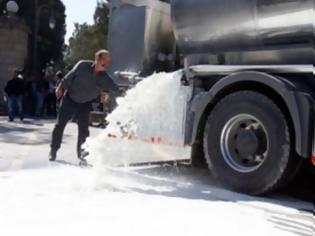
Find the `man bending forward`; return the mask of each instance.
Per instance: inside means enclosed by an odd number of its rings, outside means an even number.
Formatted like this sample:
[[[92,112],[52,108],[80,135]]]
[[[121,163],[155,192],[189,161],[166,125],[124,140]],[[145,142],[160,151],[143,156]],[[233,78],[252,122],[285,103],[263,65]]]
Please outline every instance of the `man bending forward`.
[[[85,157],[87,153],[83,151],[81,146],[89,135],[89,116],[92,106],[92,101],[105,91],[114,93],[115,96],[118,96],[120,92],[118,86],[113,81],[106,71],[110,61],[110,53],[106,50],[100,50],[95,55],[95,61],[80,61],[75,66],[65,77],[56,89],[56,94],[57,98],[63,97],[62,99],[56,123],[52,135],[51,149],[49,156],[49,161],[55,161],[57,156],[57,152],[61,145],[64,130],[67,123],[74,117],[76,118],[78,125],[77,155],[80,161],[80,164],[86,164]]]

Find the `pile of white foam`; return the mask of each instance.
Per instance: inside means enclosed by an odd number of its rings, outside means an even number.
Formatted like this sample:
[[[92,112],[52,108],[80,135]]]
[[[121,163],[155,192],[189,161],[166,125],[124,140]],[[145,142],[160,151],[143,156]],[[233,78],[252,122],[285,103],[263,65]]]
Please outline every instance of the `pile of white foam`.
[[[89,152],[88,162],[95,166],[104,165],[108,166],[125,165],[138,162],[145,162],[150,155],[150,148],[146,148],[151,144],[139,140],[144,137],[164,137],[170,140],[179,140],[183,128],[180,119],[183,119],[183,109],[185,105],[185,99],[189,94],[189,89],[181,85],[182,70],[171,73],[162,73],[154,74],[144,79],[133,88],[128,91],[125,97],[117,99],[118,106],[107,118],[109,124],[102,134],[97,137],[89,138],[85,146]]]

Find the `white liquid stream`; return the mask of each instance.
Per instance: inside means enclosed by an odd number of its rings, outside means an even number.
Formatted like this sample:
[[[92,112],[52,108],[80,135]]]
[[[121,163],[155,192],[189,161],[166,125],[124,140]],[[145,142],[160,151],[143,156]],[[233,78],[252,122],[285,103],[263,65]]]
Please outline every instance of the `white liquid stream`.
[[[182,86],[180,80],[182,76],[182,71],[178,71],[173,73],[160,73],[149,76],[139,83],[132,89],[128,91],[125,97],[117,99],[118,106],[107,118],[109,124],[102,134],[97,137],[93,137],[88,139],[85,145],[90,154],[87,160],[94,165],[105,165],[107,166],[124,165],[135,163],[157,161],[161,161],[174,158],[170,153],[176,151],[179,156],[185,156],[183,147],[184,133],[184,125],[187,99],[190,97],[190,88]]]

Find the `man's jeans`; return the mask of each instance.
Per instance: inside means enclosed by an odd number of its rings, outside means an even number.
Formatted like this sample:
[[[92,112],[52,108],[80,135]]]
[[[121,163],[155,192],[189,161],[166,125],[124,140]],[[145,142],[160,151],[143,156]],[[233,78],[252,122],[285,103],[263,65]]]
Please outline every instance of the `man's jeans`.
[[[88,130],[89,122],[89,115],[92,107],[91,102],[81,103],[77,103],[72,100],[67,94],[62,100],[61,104],[57,118],[57,121],[52,134],[52,138],[51,149],[56,151],[60,148],[62,141],[63,133],[67,123],[72,119],[75,118],[77,122],[78,126],[77,154],[79,159],[81,156],[82,150],[81,146],[86,140],[89,135],[89,128]]]
[[[8,99],[8,107],[9,119],[12,120],[13,120],[16,114],[22,119],[23,119],[23,96],[21,95],[17,96],[9,96]]]
[[[36,108],[35,115],[37,116],[41,116],[42,114],[44,99],[44,95],[40,92],[36,91],[35,96],[36,94]]]

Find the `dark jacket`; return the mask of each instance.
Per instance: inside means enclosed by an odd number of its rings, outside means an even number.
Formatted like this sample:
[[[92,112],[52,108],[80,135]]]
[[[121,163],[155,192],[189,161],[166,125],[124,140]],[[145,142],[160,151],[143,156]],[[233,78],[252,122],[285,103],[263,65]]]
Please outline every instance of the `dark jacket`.
[[[10,96],[19,96],[24,94],[25,90],[25,84],[24,80],[18,78],[14,78],[10,80],[9,80],[6,85],[4,90],[7,95]]]
[[[116,96],[120,96],[120,92],[119,88],[108,74],[105,72],[100,73],[97,75],[94,74],[94,66],[93,61],[81,61],[76,64],[72,70],[68,73],[62,81],[62,87],[65,89],[72,100],[78,103],[82,103],[89,102],[93,100],[103,91],[107,92],[112,93]]]

